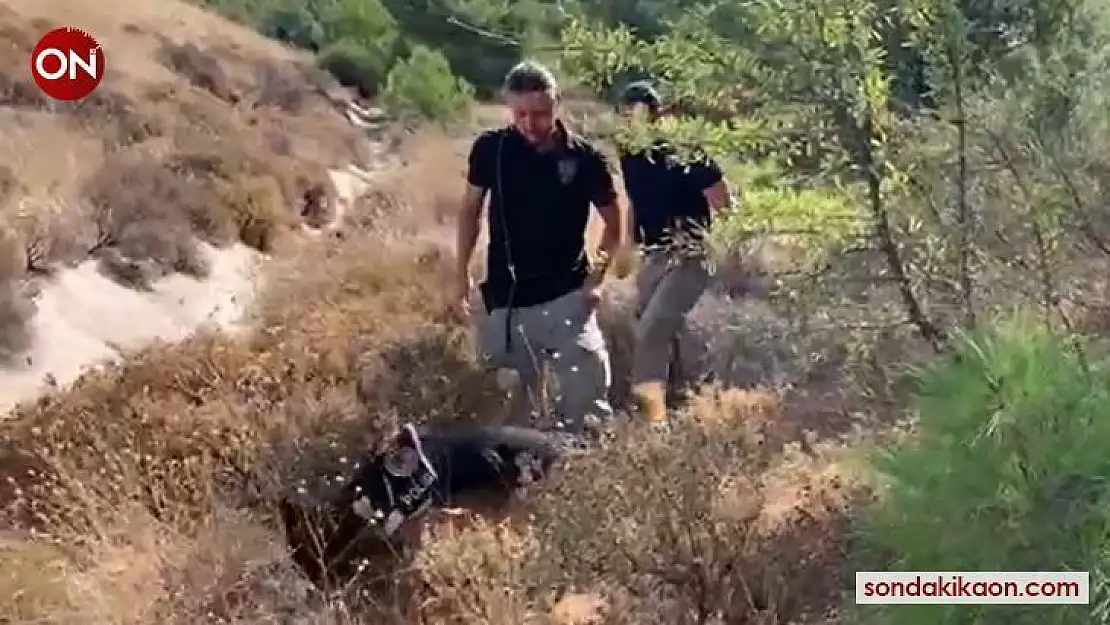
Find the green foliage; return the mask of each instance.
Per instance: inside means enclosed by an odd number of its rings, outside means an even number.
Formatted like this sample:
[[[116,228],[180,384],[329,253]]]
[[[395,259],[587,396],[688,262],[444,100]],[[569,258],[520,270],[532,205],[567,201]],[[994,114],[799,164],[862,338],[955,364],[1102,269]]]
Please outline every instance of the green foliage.
[[[345,41],[358,42],[374,51],[383,55],[392,48],[398,35],[397,22],[380,0],[335,0],[322,5],[318,18],[326,41],[331,42]]]
[[[919,430],[910,442],[875,455],[873,462],[887,488],[883,502],[862,519],[859,535],[860,545],[874,561],[860,564],[874,570],[927,571],[1109,571],[1110,557],[1110,493],[1106,478],[1110,473],[1110,378],[1104,361],[1088,373],[1075,349],[1044,333],[1017,322],[997,331],[977,333],[958,344],[952,355],[921,377],[918,395]],[[1088,606],[879,606],[861,611],[862,623],[909,625],[967,625],[991,623],[1081,625],[1096,622]]]
[[[715,122],[693,116],[667,116],[654,121],[638,118],[618,126],[612,139],[625,150],[632,153],[641,152],[657,141],[666,141],[672,145],[678,158],[687,161],[707,156],[720,160],[766,153],[773,150],[775,139],[772,127],[760,120],[739,120],[724,122]]]
[[[450,62],[453,72],[475,86],[478,95],[485,97],[496,96],[507,71],[523,58],[528,46],[557,35],[561,17],[554,0],[384,0],[397,21],[409,44],[420,44],[440,51]]]
[[[262,17],[259,27],[266,36],[286,42],[302,48],[313,49],[320,47],[325,42],[325,35],[324,30],[311,13],[303,7],[281,8],[268,13]]]
[[[319,51],[343,42],[330,56],[358,59],[358,63],[329,61],[324,65],[340,67],[344,77],[352,65],[364,66],[370,55],[381,58],[388,68],[397,57],[416,45],[437,50],[447,58],[454,72],[478,87],[482,96],[495,96],[506,72],[527,53],[533,54],[557,44],[559,28],[564,18],[558,2],[551,0],[308,0],[200,0],[228,16],[251,25],[267,35],[313,51]],[[377,92],[379,85],[369,85],[361,79],[353,83],[365,92]],[[358,42],[368,53],[354,53],[352,44]]]
[[[361,94],[368,97],[376,95],[380,90],[387,74],[388,66],[388,59],[359,41],[342,39],[325,47],[317,57],[318,64],[324,69],[328,71],[343,85],[357,88]]]
[[[202,4],[235,20],[256,27],[261,27],[263,20],[268,13],[276,11],[285,7],[278,7],[275,0],[203,0]]]
[[[795,232],[811,234],[810,243],[816,243],[845,240],[850,237],[859,236],[866,232],[867,217],[859,211],[855,199],[845,194],[830,190],[795,189],[788,187],[763,187],[751,189],[744,194],[743,208],[728,216],[715,226],[725,237],[745,235],[760,232]]]
[[[224,13],[252,25],[265,35],[318,53],[318,64],[329,71],[344,85],[354,87],[367,96],[377,93],[395,59],[400,35],[397,22],[380,0],[310,0],[303,2],[288,0],[207,0],[207,4]]]
[[[442,53],[417,44],[413,48],[410,55],[397,63],[389,73],[383,94],[386,104],[399,113],[418,116],[437,121],[458,121],[469,113],[474,101],[474,91],[471,85],[453,74],[449,63]]]
[[[806,240],[810,247],[826,247],[853,239],[864,234],[868,223],[867,215],[861,210],[858,196],[845,189],[830,188],[807,188],[790,184],[782,168],[770,158],[751,161],[723,161],[722,165],[726,178],[742,189],[743,199],[740,208],[715,221],[715,233],[725,242],[740,240],[761,233],[789,232],[794,233],[803,232],[813,234]]]
[[[804,159],[810,161],[810,174],[832,178],[850,172],[862,146],[882,134],[890,82],[885,72],[885,44],[870,25],[877,9],[845,0],[783,1],[753,5],[728,3],[746,16],[748,25],[759,36],[750,43],[737,41],[706,27],[712,11],[694,6],[681,17],[668,23],[669,31],[651,40],[642,40],[628,27],[609,28],[584,19],[571,20],[563,29],[564,53],[562,67],[566,72],[600,91],[609,91],[618,75],[636,70],[654,76],[680,110],[680,117],[650,126],[630,127],[620,142],[637,149],[661,136],[677,146],[704,149],[712,156],[773,157],[786,167]]]

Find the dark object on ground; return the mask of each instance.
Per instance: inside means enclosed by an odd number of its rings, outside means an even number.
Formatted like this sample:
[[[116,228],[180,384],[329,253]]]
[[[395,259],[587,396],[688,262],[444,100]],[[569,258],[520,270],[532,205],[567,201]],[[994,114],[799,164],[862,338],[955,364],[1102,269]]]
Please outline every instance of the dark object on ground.
[[[518,489],[548,478],[569,449],[563,438],[530,428],[470,426],[447,432],[421,432],[406,424],[388,451],[367,460],[360,468],[336,500],[321,506],[305,506],[285,497],[280,504],[280,512],[293,559],[312,582],[325,591],[343,584],[359,573],[360,562],[397,554],[403,546],[395,535],[401,525],[425,515],[434,508],[504,508]]]

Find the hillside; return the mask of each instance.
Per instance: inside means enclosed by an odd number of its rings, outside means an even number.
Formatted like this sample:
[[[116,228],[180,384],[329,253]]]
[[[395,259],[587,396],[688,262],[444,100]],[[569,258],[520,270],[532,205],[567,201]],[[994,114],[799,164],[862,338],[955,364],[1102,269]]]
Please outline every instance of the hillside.
[[[441,309],[439,251],[448,237],[435,234],[455,185],[442,173],[462,166],[456,142],[428,134],[403,146],[407,165],[346,213],[342,235],[325,242],[298,234],[302,201],[327,183],[327,168],[366,161],[365,151],[298,56],[194,7],[170,2],[104,6],[66,2],[66,19],[83,20],[102,42],[113,71],[95,98],[75,106],[46,106],[25,82],[23,49],[61,8],[47,3],[4,2],[4,127],[19,130],[12,180],[8,223],[13,258],[35,257],[9,267],[10,309],[33,314],[14,297],[28,278],[49,282],[53,262],[77,261],[93,250],[114,270],[121,261],[157,287],[164,272],[202,273],[191,234],[214,246],[242,244],[272,255],[247,334],[204,333],[178,344],[151,347],[52,393],[4,424],[5,501],[13,527],[34,527],[39,539],[9,530],[3,550],[2,608],[13,622],[87,623],[206,622],[343,622],[370,611],[387,620],[416,609],[420,599],[330,604],[312,598],[283,555],[265,493],[307,471],[327,472],[341,456],[357,452],[402,416],[427,421],[497,417],[506,399],[472,364],[466,335],[444,321]],[[471,610],[517,624],[555,604],[562,574],[546,567],[553,549],[578,554],[573,527],[589,521],[600,535],[620,511],[597,486],[571,480],[536,512],[558,516],[533,528],[501,526],[496,518],[426,545],[416,574],[438,591],[422,609],[431,622]],[[739,415],[775,407],[761,396],[731,393],[695,408],[710,419],[689,432],[691,446],[712,427],[739,427]],[[774,520],[792,514],[778,499],[795,497],[794,489],[768,484],[777,501],[766,509],[769,542],[794,526]],[[505,606],[495,589],[514,579],[543,588],[527,602]],[[598,519],[562,518],[561,497],[596,500]],[[620,454],[596,459],[615,480],[628,479],[636,458]],[[659,501],[703,492],[693,482],[646,494]],[[487,571],[468,554],[517,552],[527,550]],[[461,576],[482,581],[474,599],[455,593]],[[11,349],[19,348],[25,317],[13,316],[8,332]],[[731,464],[738,450],[720,449],[713,463]],[[727,547],[761,559],[755,542]],[[662,472],[676,460],[669,452],[658,457]],[[645,555],[663,546],[645,534]],[[806,538],[799,553],[827,547]],[[646,519],[641,532],[651,532],[662,519]],[[829,505],[822,494],[812,504],[816,511]],[[823,471],[798,469],[819,481]],[[424,183],[430,171],[443,186]],[[705,536],[724,545],[728,536]],[[247,485],[233,476],[254,475]]]
[[[235,309],[234,299],[249,299],[252,268],[303,215],[325,221],[327,216],[310,214],[317,202],[326,211],[332,185],[327,168],[367,159],[367,150],[322,91],[328,83],[300,57],[191,7],[182,7],[174,17],[128,10],[125,21],[99,8],[89,22],[112,59],[106,82],[91,99],[74,106],[55,106],[40,97],[25,71],[27,50],[56,7],[32,3],[5,4],[3,125],[8,157],[3,165],[5,242],[3,347],[7,352],[29,347],[8,364],[24,372],[1,400],[6,404],[19,385],[35,384],[48,374],[54,379],[73,380],[86,350],[96,359],[113,351],[112,344],[131,349],[144,337],[181,335],[222,307]],[[95,260],[50,282],[54,290],[37,294],[47,277],[90,256]],[[151,20],[167,19],[175,28],[150,27]],[[98,275],[104,270],[121,285],[113,296],[109,278]],[[183,297],[191,301],[175,317],[171,311]],[[190,276],[208,277],[199,291]],[[157,280],[175,272],[185,279]],[[39,314],[33,314],[30,299],[38,300]],[[29,346],[33,333],[43,338]]]
[[[474,104],[456,77],[467,46],[434,29],[401,34],[428,46],[370,82],[409,128],[387,147],[350,122],[347,95],[308,57],[195,5],[176,1],[0,0],[0,134],[10,156],[1,163],[0,344],[16,372],[46,340],[60,357],[70,341],[53,327],[78,327],[121,361],[57,386],[0,422],[0,622],[117,625],[229,623],[495,625],[954,624],[1099,622],[1090,607],[866,609],[851,604],[851,570],[1105,570],[1105,395],[1105,259],[1097,248],[1104,155],[1092,89],[1065,93],[1083,114],[1034,126],[1049,104],[993,93],[1011,74],[939,91],[942,112],[900,114],[894,87],[911,69],[882,55],[903,31],[814,25],[814,14],[885,24],[872,5],[785,3],[767,11],[747,3],[722,3],[710,29],[701,5],[616,3],[595,16],[532,32],[537,42],[556,37],[562,72],[579,92],[603,93],[632,72],[665,76],[685,115],[653,127],[606,132],[606,143],[642,140],[646,132],[706,144],[743,188],[743,203],[717,226],[721,278],[696,309],[682,352],[690,376],[701,381],[666,439],[632,428],[517,508],[433,519],[410,531],[413,551],[373,562],[346,592],[324,598],[313,591],[288,560],[274,513],[274,495],[289,489],[322,490],[400,421],[498,423],[510,398],[474,361],[471,330],[448,320],[442,296],[452,217],[471,129],[416,121],[423,116],[465,122]],[[45,102],[26,76],[26,49],[61,17],[93,32],[103,45],[111,73],[95,96],[74,106]],[[630,338],[629,283],[611,284],[601,313],[615,368],[614,399],[624,407]],[[228,277],[216,258],[250,260],[250,291],[223,320],[190,334],[200,314],[184,313]],[[181,317],[161,343],[113,345],[107,317],[132,331],[162,314]],[[351,23],[324,9],[376,6],[309,2],[321,29]],[[613,123],[595,106],[581,106],[573,120],[591,133]],[[538,3],[509,3],[481,25],[509,24]],[[268,2],[213,3],[249,23]],[[923,16],[939,33],[952,15],[939,0]],[[1070,82],[1039,81],[1042,92],[1099,77],[1094,63]],[[376,39],[347,38],[347,52],[380,53]],[[986,74],[998,52],[989,40],[975,58]],[[365,192],[356,194],[354,172],[373,171]],[[1041,32],[1045,51],[1069,36]],[[943,116],[964,109],[956,126]]]

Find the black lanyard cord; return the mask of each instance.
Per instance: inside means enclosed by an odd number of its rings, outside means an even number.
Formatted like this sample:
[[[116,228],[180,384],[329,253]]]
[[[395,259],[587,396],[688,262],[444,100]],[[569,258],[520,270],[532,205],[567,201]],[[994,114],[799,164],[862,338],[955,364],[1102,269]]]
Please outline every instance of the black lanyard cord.
[[[501,132],[498,144],[495,169],[495,187],[498,215],[501,226],[510,280],[509,291],[506,306],[505,329],[505,351],[510,354],[513,348],[512,333],[512,324],[513,302],[517,285],[516,267],[513,258],[505,202],[502,165],[504,144],[509,130]]]

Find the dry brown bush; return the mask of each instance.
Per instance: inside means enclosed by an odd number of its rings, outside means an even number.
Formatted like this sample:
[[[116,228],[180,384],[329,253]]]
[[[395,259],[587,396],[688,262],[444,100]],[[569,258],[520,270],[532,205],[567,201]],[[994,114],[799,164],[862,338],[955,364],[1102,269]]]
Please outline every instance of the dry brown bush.
[[[301,218],[308,199],[322,205],[333,199],[327,169],[359,156],[353,131],[323,92],[323,84],[297,55],[194,8],[171,2],[157,10],[88,3],[66,4],[66,15],[85,19],[111,58],[112,74],[92,96],[74,104],[46,102],[25,73],[27,53],[60,4],[13,1],[0,8],[0,99],[13,108],[0,119],[9,152],[19,165],[4,171],[4,197],[17,193],[35,200],[31,211],[25,198],[18,216],[8,220],[27,244],[30,268],[47,273],[57,262],[73,262],[92,252],[106,252],[103,265],[141,285],[174,270],[202,275],[193,236],[222,244],[239,241],[268,252],[283,231]],[[66,164],[65,180],[54,175],[59,164]],[[290,139],[275,144],[274,131]],[[253,105],[235,106],[245,96]]]
[[[263,251],[272,251],[282,235],[299,221],[330,214],[335,199],[327,169],[359,156],[354,132],[315,86],[297,58],[241,51],[231,60],[197,44],[173,46],[139,29],[117,34],[122,42],[148,41],[150,46],[162,45],[170,67],[195,82],[200,74],[218,77],[222,67],[235,77],[252,76],[258,67],[270,68],[257,82],[227,80],[245,92],[263,94],[273,106],[240,111],[208,92],[219,86],[196,87],[170,74],[153,79],[140,60],[121,56],[112,76],[93,96],[77,104],[46,103],[25,75],[26,56],[36,32],[35,6],[0,7],[3,39],[0,43],[0,94],[11,107],[0,114],[4,148],[9,157],[0,180],[0,221],[14,228],[25,249],[26,268],[34,276],[50,274],[58,265],[72,264],[95,254],[108,274],[136,288],[149,288],[156,279],[175,271],[202,277],[208,270],[196,247],[197,238],[221,245],[239,241]],[[4,324],[11,329],[9,349],[26,349],[30,338],[15,331],[33,311],[24,298],[4,295]],[[275,129],[290,140],[279,146],[270,139]],[[252,70],[237,73],[231,62]]]
[[[19,542],[20,548],[48,555],[31,565],[65,571],[40,591],[65,598],[36,602],[40,622],[69,623],[67,614],[94,614],[101,623],[353,622],[504,624],[569,622],[573,606],[586,623],[784,623],[818,611],[832,601],[843,511],[852,489],[829,457],[782,450],[786,442],[772,425],[783,416],[774,395],[719,391],[692,405],[684,428],[664,443],[631,430],[622,444],[575,462],[565,476],[511,518],[431,526],[412,564],[374,563],[362,588],[381,586],[376,595],[332,601],[316,596],[285,559],[266,496],[300,481],[323,488],[345,458],[364,452],[399,421],[495,420],[506,399],[473,363],[470,334],[448,323],[442,314],[441,269],[423,244],[387,247],[375,232],[353,232],[330,246],[301,246],[274,263],[256,333],[244,340],[209,334],[176,346],[155,346],[37,403],[3,428],[7,444],[0,463],[21,491],[7,490],[9,520],[29,522],[54,538]]]
[[[0,362],[7,362],[16,358],[30,347],[33,337],[31,322],[35,312],[34,303],[28,298],[21,285],[16,281],[8,279],[0,283]]]
[[[239,102],[239,96],[219,61],[216,57],[203,51],[191,42],[181,44],[165,41],[159,51],[159,59],[166,67],[183,76],[193,85],[210,93],[215,96],[232,104]]]
[[[820,619],[835,602],[841,581],[837,568],[842,554],[845,506],[855,497],[856,485],[834,461],[835,454],[810,456],[791,449],[783,455],[749,422],[752,406],[775,404],[765,398],[755,401],[744,392],[731,392],[691,410],[675,435],[663,441],[637,432],[600,454],[577,460],[554,488],[546,489],[530,507],[526,522],[479,523],[461,531],[448,531],[433,539],[417,557],[419,573],[430,590],[423,606],[428,622],[477,623],[542,623],[541,614],[565,612],[567,595],[584,610],[608,608],[605,623],[786,623]]]
[[[27,266],[27,258],[22,241],[14,230],[6,224],[0,224],[0,363],[9,361],[15,358],[29,347],[32,339],[31,321],[35,311],[34,303],[29,299],[20,282],[25,274]]]

